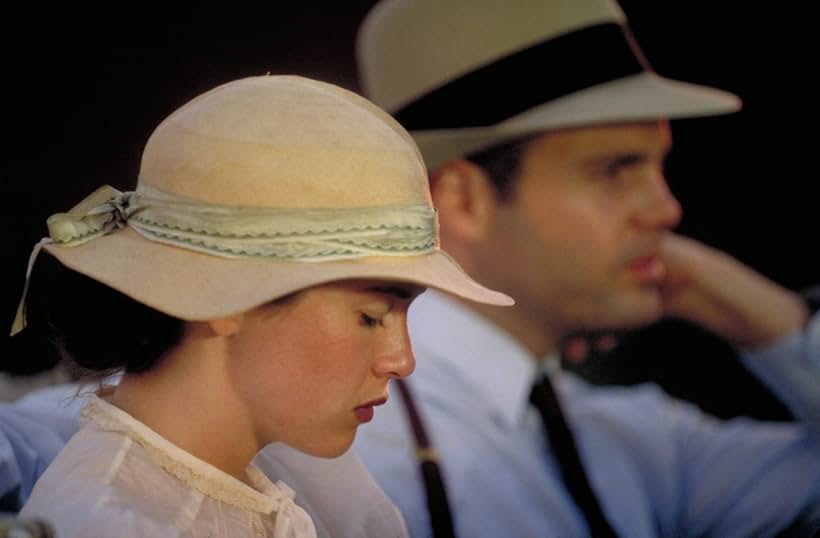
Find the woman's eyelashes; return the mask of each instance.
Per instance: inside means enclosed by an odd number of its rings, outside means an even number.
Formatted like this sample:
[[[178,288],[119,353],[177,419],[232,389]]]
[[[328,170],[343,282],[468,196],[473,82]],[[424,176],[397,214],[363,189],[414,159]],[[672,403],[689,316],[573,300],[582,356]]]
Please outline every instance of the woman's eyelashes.
[[[370,327],[375,327],[381,325],[381,320],[378,318],[369,315],[365,313],[360,313],[360,319],[363,326]]]
[[[361,324],[367,327],[381,327],[385,328],[389,327],[392,323],[394,316],[390,309],[387,309],[382,312],[377,313],[373,312],[360,312],[360,318]]]

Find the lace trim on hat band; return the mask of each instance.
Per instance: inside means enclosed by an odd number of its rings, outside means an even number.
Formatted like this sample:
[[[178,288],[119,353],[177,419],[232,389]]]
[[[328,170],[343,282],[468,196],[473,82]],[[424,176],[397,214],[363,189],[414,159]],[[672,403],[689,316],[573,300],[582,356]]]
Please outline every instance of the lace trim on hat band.
[[[144,186],[137,192],[121,192],[109,186],[103,186],[67,212],[55,214],[47,219],[49,235],[36,244],[29,259],[23,292],[11,330],[11,336],[25,328],[25,303],[32,267],[42,247],[50,243],[73,247],[111,233],[127,225],[148,240],[220,257],[239,259],[265,259],[277,261],[319,262],[377,256],[412,256],[434,252],[438,249],[436,211],[428,205],[378,206],[351,208],[279,208],[232,206],[202,203]]]
[[[267,258],[297,261],[323,261],[371,256],[404,256],[432,252],[437,248],[435,211],[427,205],[362,207],[358,208],[278,208],[244,207],[197,203],[152,189],[122,193],[110,187],[102,187],[71,212],[52,215],[47,221],[51,242],[68,246],[76,246],[128,225],[147,239],[222,257],[241,258]]]

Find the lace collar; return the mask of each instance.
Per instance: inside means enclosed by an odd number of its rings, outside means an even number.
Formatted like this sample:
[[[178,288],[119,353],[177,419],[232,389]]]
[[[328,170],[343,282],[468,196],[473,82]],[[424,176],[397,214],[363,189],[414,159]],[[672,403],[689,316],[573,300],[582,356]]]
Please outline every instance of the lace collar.
[[[152,459],[170,474],[207,496],[235,507],[265,514],[277,513],[281,515],[291,511],[295,494],[289,486],[280,480],[275,485],[251,463],[245,471],[250,485],[243,482],[223,471],[181,449],[121,409],[107,402],[95,395],[91,395],[87,403],[82,410],[82,415],[102,429],[123,433],[145,448]]]

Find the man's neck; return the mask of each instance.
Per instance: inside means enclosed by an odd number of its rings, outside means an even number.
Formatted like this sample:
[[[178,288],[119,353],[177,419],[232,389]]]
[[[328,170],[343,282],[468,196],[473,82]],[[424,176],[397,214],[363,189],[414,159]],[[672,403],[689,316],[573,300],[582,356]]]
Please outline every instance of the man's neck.
[[[517,305],[509,307],[497,307],[466,301],[461,301],[464,306],[484,317],[509,334],[517,340],[530,351],[533,356],[540,358],[553,354],[558,351],[561,338],[559,331],[555,331],[532,316],[528,315],[521,306]]]

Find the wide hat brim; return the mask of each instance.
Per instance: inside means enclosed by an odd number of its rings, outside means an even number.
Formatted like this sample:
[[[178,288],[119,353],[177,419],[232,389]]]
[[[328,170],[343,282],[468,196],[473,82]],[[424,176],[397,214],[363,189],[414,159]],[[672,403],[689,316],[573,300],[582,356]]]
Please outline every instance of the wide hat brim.
[[[472,279],[448,256],[440,250],[423,255],[370,257],[343,261],[297,262],[222,258],[147,240],[128,227],[78,246],[45,245],[45,249],[66,266],[109,286],[151,307],[178,318],[191,321],[213,319],[239,313],[305,288],[334,281],[354,279],[369,279],[406,282],[437,289],[467,299],[493,305],[510,305],[514,302],[507,296],[485,288]]]
[[[518,138],[541,132],[586,126],[699,117],[731,113],[741,109],[741,100],[733,94],[717,89],[662,77],[653,72],[644,72],[638,74],[596,85],[545,103],[502,122],[485,127],[454,128],[410,131],[423,155],[429,169],[434,169],[452,158],[467,155]]]

